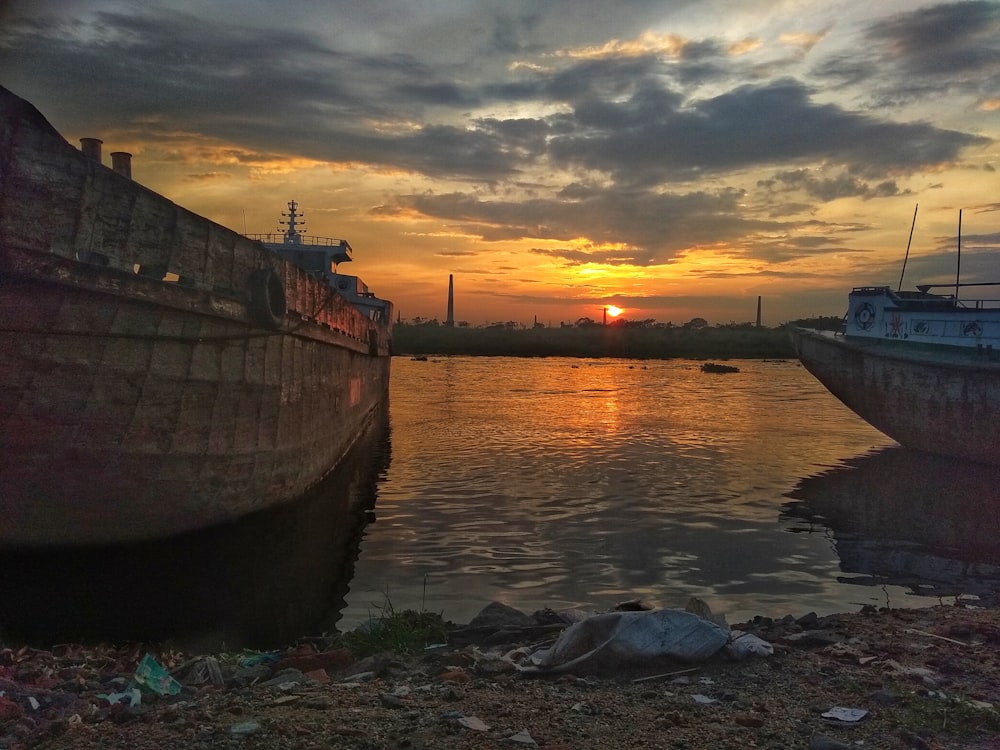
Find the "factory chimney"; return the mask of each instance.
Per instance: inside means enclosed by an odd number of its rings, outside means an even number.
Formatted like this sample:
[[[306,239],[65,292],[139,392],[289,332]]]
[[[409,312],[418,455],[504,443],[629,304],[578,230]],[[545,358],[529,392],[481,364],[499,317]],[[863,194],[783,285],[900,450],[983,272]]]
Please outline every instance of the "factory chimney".
[[[448,296],[447,309],[447,316],[444,325],[450,327],[454,327],[454,298],[453,275],[449,274]]]
[[[757,329],[761,327],[761,297],[759,294],[757,302],[756,325]]]

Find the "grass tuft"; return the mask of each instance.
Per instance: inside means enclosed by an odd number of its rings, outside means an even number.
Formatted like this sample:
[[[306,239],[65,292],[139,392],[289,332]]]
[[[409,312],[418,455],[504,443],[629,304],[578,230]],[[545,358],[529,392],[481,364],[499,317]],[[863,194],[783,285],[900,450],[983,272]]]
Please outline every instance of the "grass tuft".
[[[937,732],[945,732],[958,737],[969,737],[980,733],[1000,731],[1000,712],[988,704],[973,701],[957,695],[945,696],[919,696],[913,695],[903,708],[893,711],[896,715],[896,723],[901,726],[912,729],[916,727]]]
[[[381,608],[378,617],[372,616],[367,623],[342,635],[342,642],[356,658],[360,658],[382,652],[389,652],[406,655],[419,652],[429,644],[446,642],[448,635],[448,627],[440,614],[410,610],[396,611],[388,599]]]

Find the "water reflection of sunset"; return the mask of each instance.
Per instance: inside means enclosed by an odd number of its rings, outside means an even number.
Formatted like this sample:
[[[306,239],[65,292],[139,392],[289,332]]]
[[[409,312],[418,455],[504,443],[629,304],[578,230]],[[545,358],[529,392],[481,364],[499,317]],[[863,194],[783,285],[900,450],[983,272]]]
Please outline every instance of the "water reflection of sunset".
[[[361,617],[390,590],[393,605],[431,608],[457,620],[471,617],[493,598],[528,610],[548,606],[611,606],[627,592],[656,598],[668,606],[692,595],[707,596],[731,614],[743,608],[752,614],[767,604],[787,610],[789,591],[812,596],[809,608],[842,611],[836,561],[822,540],[784,533],[777,521],[784,494],[804,475],[889,441],[852,415],[794,362],[739,362],[740,373],[722,375],[702,373],[699,362],[553,358],[454,357],[426,362],[395,360],[392,383],[392,462],[380,487],[376,523],[367,531],[345,620]]]

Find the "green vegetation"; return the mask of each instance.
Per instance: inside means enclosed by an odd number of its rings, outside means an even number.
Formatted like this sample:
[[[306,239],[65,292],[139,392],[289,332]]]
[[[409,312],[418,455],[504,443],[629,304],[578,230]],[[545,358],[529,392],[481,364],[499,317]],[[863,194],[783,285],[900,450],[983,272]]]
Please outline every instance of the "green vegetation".
[[[912,694],[901,709],[889,709],[894,716],[894,722],[899,726],[910,728],[919,728],[936,732],[946,732],[955,736],[967,738],[984,733],[992,733],[1000,730],[1000,714],[990,704],[972,700],[958,694],[927,696]]]
[[[341,642],[357,659],[381,652],[390,652],[400,654],[409,654],[418,652],[429,644],[447,642],[448,627],[440,615],[423,611],[405,610],[396,613],[388,599],[381,609],[378,617],[373,617],[364,625],[341,635]]]
[[[763,358],[793,358],[794,354],[786,327],[757,327],[749,323],[709,326],[700,318],[682,326],[616,321],[607,325],[588,323],[552,328],[544,327],[522,328],[512,324],[496,325],[480,328],[442,326],[435,321],[418,323],[396,323],[393,336],[394,354],[415,356],[438,355],[467,355],[541,357],[552,356],[597,358],[602,357],[641,359],[688,358],[692,359]],[[840,318],[816,318],[793,322],[808,327],[839,328]]]

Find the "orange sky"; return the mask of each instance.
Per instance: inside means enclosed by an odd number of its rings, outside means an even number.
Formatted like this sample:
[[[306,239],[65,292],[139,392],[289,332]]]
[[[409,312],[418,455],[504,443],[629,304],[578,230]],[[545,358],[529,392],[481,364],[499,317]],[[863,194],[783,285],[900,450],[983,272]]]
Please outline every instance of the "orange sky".
[[[297,200],[309,234],[347,238],[356,251],[352,271],[395,305],[403,319],[445,317],[449,273],[455,275],[455,319],[475,325],[499,321],[552,324],[601,315],[605,305],[618,305],[626,319],[681,323],[699,316],[716,323],[753,321],[760,294],[765,325],[817,314],[841,315],[851,285],[898,284],[916,204],[920,205],[904,284],[953,279],[958,211],[963,210],[964,280],[991,280],[1000,238],[1000,6],[994,3],[837,2],[762,0],[739,7],[717,0],[627,6],[593,2],[382,2],[326,10],[295,2],[283,10],[220,1],[206,8],[189,0],[153,0],[140,6],[109,0],[16,0],[0,12],[0,83],[35,104],[69,140],[99,136],[109,151],[132,151],[134,177],[181,205],[239,231],[273,232],[288,200]]]

